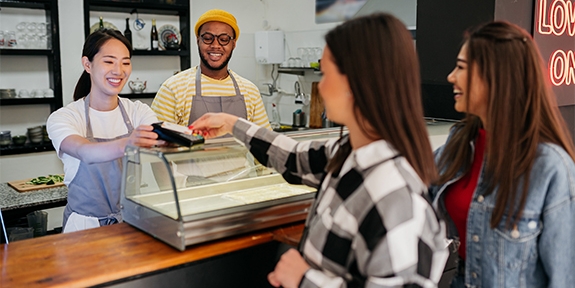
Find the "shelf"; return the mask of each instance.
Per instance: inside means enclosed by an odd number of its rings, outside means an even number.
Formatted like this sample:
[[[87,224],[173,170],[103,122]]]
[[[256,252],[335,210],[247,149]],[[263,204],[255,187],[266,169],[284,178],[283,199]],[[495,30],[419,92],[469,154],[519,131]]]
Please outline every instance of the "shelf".
[[[0,156],[12,155],[21,154],[41,152],[49,151],[53,151],[55,150],[51,142],[47,142],[49,143],[33,144],[29,143],[23,146],[17,146],[11,145],[7,147],[1,147],[0,150]]]
[[[188,50],[133,50],[132,53],[133,56],[139,55],[140,56],[189,56],[189,53],[190,54]]]
[[[42,22],[48,23],[48,46],[52,49],[0,49],[0,56],[15,56],[19,57],[28,56],[44,56],[47,60],[47,65],[46,75],[49,79],[48,85],[54,92],[54,97],[46,98],[8,98],[0,99],[0,106],[33,105],[50,105],[50,113],[55,111],[63,106],[62,95],[62,69],[60,52],[59,21],[59,13],[58,4],[59,0],[0,0],[0,8],[34,9],[44,10],[45,18]],[[30,144],[23,146],[12,146],[0,148],[0,155],[10,155],[50,151],[55,150],[50,142],[43,144]],[[16,119],[12,119],[16,123],[22,123],[26,121],[26,115],[22,115]],[[2,67],[0,76],[11,73],[10,67]],[[18,10],[17,15],[23,12]],[[27,84],[23,80],[22,84]]]
[[[133,14],[170,15],[179,17],[179,28],[182,38],[180,42],[180,50],[159,50],[155,51],[149,50],[133,50],[132,56],[176,56],[180,57],[180,72],[191,67],[190,44],[190,0],[92,0],[84,0],[84,24],[86,38],[90,33],[90,13],[93,11]],[[167,5],[166,1],[172,3]],[[145,98],[154,98],[149,96]]]
[[[125,98],[134,99],[153,98],[155,97],[156,93],[157,92],[153,92],[151,93],[137,93],[125,94],[121,94],[118,96]]]
[[[0,55],[6,55],[27,56],[33,56],[37,55],[46,56],[53,56],[53,51],[49,49],[0,49]]]
[[[132,13],[135,8],[139,14],[147,14],[170,15],[185,15],[189,14],[189,3],[186,1],[177,1],[183,3],[179,5],[156,3],[117,1],[100,1],[90,0],[90,10],[94,11],[128,13]]]
[[[52,0],[45,0],[25,1],[0,0],[0,7],[19,8],[36,9],[45,10],[49,10],[52,4]]]
[[[40,104],[52,104],[58,101],[54,98],[0,98],[0,106],[17,105],[21,105]]]
[[[312,73],[316,74],[321,75],[321,71],[314,68],[308,67],[279,67],[278,69],[278,73],[291,74],[296,75],[303,76],[307,73]]]

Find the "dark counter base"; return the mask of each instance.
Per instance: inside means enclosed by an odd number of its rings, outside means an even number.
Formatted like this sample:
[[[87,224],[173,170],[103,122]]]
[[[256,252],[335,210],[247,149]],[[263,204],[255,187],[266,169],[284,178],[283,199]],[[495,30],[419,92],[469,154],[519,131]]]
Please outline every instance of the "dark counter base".
[[[163,270],[155,271],[154,272],[96,286],[93,287],[133,288],[152,287],[170,287],[174,288],[183,287],[208,287],[212,288],[245,287],[272,287],[267,280],[267,276],[274,268],[281,255],[291,247],[285,244],[275,241],[211,258]]]

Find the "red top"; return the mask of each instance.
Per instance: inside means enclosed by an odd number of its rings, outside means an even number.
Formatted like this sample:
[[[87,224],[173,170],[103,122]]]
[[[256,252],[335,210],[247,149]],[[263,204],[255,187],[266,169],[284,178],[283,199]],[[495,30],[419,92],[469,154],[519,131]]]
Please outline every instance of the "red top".
[[[475,151],[471,169],[467,174],[451,185],[447,187],[445,199],[445,205],[447,211],[455,225],[460,238],[459,254],[465,261],[466,253],[466,229],[468,213],[472,198],[477,185],[482,166],[485,147],[486,134],[484,129],[480,129],[478,136],[475,142]]]

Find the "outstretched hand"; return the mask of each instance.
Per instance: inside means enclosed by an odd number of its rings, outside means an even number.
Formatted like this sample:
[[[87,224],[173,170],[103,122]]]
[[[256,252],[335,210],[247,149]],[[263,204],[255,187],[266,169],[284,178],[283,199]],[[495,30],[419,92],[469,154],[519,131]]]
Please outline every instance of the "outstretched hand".
[[[230,114],[222,113],[206,113],[195,121],[189,126],[190,129],[207,139],[222,136],[226,134],[231,134],[234,126],[238,119],[238,117]]]
[[[152,132],[153,128],[151,125],[141,125],[134,129],[127,140],[127,144],[135,146],[144,147],[161,146],[165,144],[165,141],[161,140],[157,140],[158,136],[156,133]]]

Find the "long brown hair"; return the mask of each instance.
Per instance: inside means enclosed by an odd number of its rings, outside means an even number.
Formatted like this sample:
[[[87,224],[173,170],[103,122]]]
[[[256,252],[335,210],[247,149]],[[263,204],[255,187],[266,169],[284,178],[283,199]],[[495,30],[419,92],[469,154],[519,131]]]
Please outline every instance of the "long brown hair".
[[[116,39],[122,42],[126,47],[128,49],[130,58],[132,57],[132,46],[127,38],[124,37],[120,31],[116,30],[103,28],[92,33],[86,39],[83,47],[82,56],[86,56],[90,62],[93,61],[94,56],[99,52],[101,47],[108,41],[111,39]],[[90,74],[85,71],[84,70],[75,87],[73,96],[73,100],[76,101],[84,97],[90,93],[91,89],[91,79]]]
[[[486,145],[486,156],[485,171],[489,194],[498,189],[495,206],[490,223],[493,229],[507,214],[506,227],[509,228],[517,223],[521,216],[526,203],[531,169],[537,156],[537,148],[540,143],[552,143],[561,147],[575,160],[575,155],[572,141],[568,135],[566,126],[560,115],[555,98],[545,78],[543,62],[535,43],[527,32],[515,25],[502,21],[497,21],[482,25],[467,35],[464,42],[467,47],[467,55],[468,71],[472,71],[477,66],[478,75],[488,86],[488,105],[486,129],[488,133]],[[468,173],[471,165],[472,151],[469,143],[475,139],[479,129],[483,124],[478,117],[468,114],[465,119],[454,128],[457,132],[447,144],[438,165],[442,173],[437,184],[443,184],[453,178],[460,169]],[[467,90],[471,85],[472,73],[468,72]],[[464,91],[468,96],[470,91]]]
[[[390,14],[378,13],[347,21],[333,29],[325,36],[327,46],[333,54],[334,61],[341,73],[347,76],[354,100],[354,115],[365,135],[373,135],[373,139],[384,139],[404,156],[422,180],[429,185],[436,177],[436,170],[424,120],[420,91],[420,80],[419,65],[411,35],[402,22]],[[351,147],[347,146],[330,161],[327,169],[331,171],[341,165],[349,153]],[[366,122],[374,129],[367,129]]]

